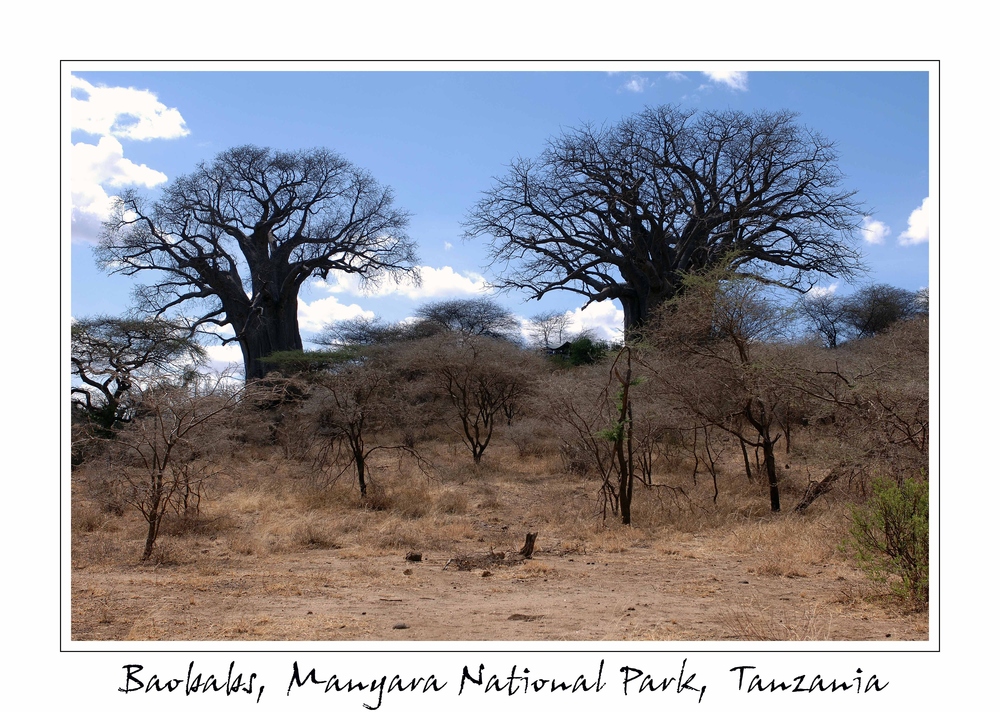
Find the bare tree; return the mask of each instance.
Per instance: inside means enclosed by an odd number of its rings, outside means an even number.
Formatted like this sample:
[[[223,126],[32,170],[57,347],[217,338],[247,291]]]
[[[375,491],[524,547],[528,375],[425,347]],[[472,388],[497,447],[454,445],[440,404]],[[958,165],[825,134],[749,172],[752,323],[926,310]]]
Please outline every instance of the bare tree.
[[[366,497],[369,481],[367,460],[373,452],[385,449],[407,450],[412,453],[412,449],[402,445],[389,445],[377,440],[378,436],[405,419],[402,413],[403,404],[393,384],[396,380],[392,371],[375,357],[361,362],[355,362],[322,374],[312,379],[316,395],[310,407],[318,410],[319,433],[337,449],[343,449],[349,462],[345,469],[354,467],[361,497]]]
[[[487,337],[466,337],[459,340],[447,336],[427,344],[423,357],[426,370],[449,405],[449,409],[461,426],[454,429],[461,435],[477,465],[491,441],[498,421],[505,416],[505,412],[516,414],[516,406],[530,391],[537,366],[532,356],[512,344]]]
[[[568,470],[579,474],[596,475],[600,482],[599,499],[604,520],[610,513],[620,517],[623,524],[631,526],[633,497],[637,483],[644,489],[670,493],[674,498],[687,496],[683,488],[656,481],[655,473],[662,473],[670,458],[669,434],[672,406],[651,399],[643,364],[635,358],[631,347],[626,346],[618,351],[606,370],[604,366],[554,374],[540,397],[545,402],[541,409],[561,441],[561,453]]]
[[[158,202],[150,203],[133,190],[122,193],[97,249],[98,263],[109,272],[136,275],[151,271],[158,278],[135,289],[139,309],[157,315],[188,308],[194,328],[231,326],[235,333],[222,341],[240,343],[247,379],[262,377],[267,369],[260,359],[276,351],[302,350],[297,317],[299,287],[308,279],[338,271],[357,275],[364,281],[412,275],[415,262],[414,244],[405,233],[409,215],[393,206],[393,192],[337,154],[325,149],[291,152],[242,145],[219,154],[212,163],[201,163],[192,174],[173,180]]]
[[[845,320],[845,304],[843,299],[828,292],[820,294],[807,294],[798,302],[798,309],[810,328],[821,337],[828,348],[836,348],[840,342],[848,326]]]
[[[183,385],[169,384],[157,388],[143,400],[143,417],[137,418],[109,444],[112,454],[112,476],[118,480],[118,488],[125,503],[139,511],[148,526],[142,560],[150,557],[164,517],[169,511],[186,509],[193,495],[200,498],[200,485],[211,473],[208,467],[197,463],[197,449],[193,446],[194,437],[209,424],[215,424],[239,402],[240,390],[232,387],[227,376]]]
[[[520,290],[537,299],[556,289],[585,295],[589,303],[613,299],[622,303],[626,332],[641,326],[656,308],[679,292],[684,274],[720,265],[739,271],[745,267],[776,284],[807,292],[816,275],[851,277],[862,271],[859,252],[852,246],[861,211],[854,192],[843,189],[834,142],[796,123],[796,115],[788,111],[745,113],[737,111],[696,112],[665,105],[643,111],[609,127],[586,125],[557,136],[537,159],[517,159],[468,214],[465,236],[490,238],[489,254],[499,287]]]
[[[99,316],[75,321],[71,327],[71,372],[77,382],[71,388],[74,407],[96,426],[99,434],[109,435],[123,424],[131,421],[142,398],[142,389],[164,378],[184,379],[204,358],[205,350],[192,340],[184,325],[172,321]]]
[[[649,337],[659,348],[646,356],[659,383],[698,419],[734,435],[744,444],[762,450],[771,510],[780,512],[780,496],[774,447],[782,435],[789,396],[781,346],[773,341],[782,334],[789,317],[787,312],[767,298],[760,280],[735,275],[720,267],[704,276],[688,276],[683,295],[672,301]]]
[[[561,346],[566,340],[570,325],[570,317],[568,313],[559,311],[547,311],[530,317],[528,329],[534,342],[541,348],[555,348]]]

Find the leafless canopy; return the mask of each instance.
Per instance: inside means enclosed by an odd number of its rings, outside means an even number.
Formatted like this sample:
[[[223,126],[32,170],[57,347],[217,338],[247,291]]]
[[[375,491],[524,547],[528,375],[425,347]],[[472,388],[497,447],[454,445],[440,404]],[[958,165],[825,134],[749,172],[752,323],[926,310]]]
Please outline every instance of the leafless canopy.
[[[122,193],[97,250],[98,262],[105,270],[130,275],[153,271],[157,281],[135,289],[139,308],[156,315],[187,306],[195,327],[232,327],[243,350],[248,378],[264,374],[258,359],[274,351],[302,349],[297,320],[297,293],[306,279],[316,275],[325,278],[331,270],[359,275],[363,281],[411,274],[416,261],[414,245],[405,232],[409,215],[393,206],[393,192],[334,152],[324,149],[288,152],[244,145],[224,152],[168,186],[159,201],[150,203],[131,190]]]
[[[611,127],[584,126],[556,137],[536,160],[518,158],[468,214],[465,236],[490,238],[489,254],[499,287],[525,290],[536,299],[555,289],[586,295],[588,302],[618,299],[624,308],[626,329],[641,325],[655,306],[672,297],[681,288],[681,275],[727,262],[734,270],[751,264],[758,275],[765,266],[772,281],[804,292],[817,274],[850,277],[862,270],[853,235],[861,214],[854,192],[842,189],[834,143],[796,123],[796,115],[788,111],[747,113],[736,111],[696,113],[669,105],[644,110]]]

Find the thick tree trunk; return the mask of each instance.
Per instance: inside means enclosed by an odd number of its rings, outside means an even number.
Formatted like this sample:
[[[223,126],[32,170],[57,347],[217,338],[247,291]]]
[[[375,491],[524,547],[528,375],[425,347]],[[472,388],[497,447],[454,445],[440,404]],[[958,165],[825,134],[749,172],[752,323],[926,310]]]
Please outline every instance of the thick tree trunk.
[[[266,299],[261,299],[261,305],[252,309],[246,321],[239,340],[244,360],[246,381],[262,378],[272,369],[260,359],[280,351],[302,351],[302,343],[297,320],[297,295],[276,303]]]
[[[525,542],[522,548],[517,553],[524,557],[526,559],[531,559],[535,543],[538,533],[529,533],[526,534]]]
[[[626,340],[636,337],[641,329],[663,304],[673,297],[675,293],[672,289],[660,290],[640,289],[629,290],[627,294],[620,296],[618,300],[624,310],[624,331],[626,335]]]

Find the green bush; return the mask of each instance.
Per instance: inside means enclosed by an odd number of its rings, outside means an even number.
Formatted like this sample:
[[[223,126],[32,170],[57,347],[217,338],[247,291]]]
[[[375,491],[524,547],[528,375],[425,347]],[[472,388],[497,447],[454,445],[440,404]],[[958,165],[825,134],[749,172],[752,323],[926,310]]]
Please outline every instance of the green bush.
[[[887,584],[895,594],[923,602],[928,601],[929,573],[929,491],[927,482],[907,479],[898,484],[893,480],[878,478],[872,482],[872,495],[864,506],[851,508],[852,525],[845,548],[854,554],[861,566],[874,581]]]
[[[608,354],[610,347],[606,342],[595,340],[583,334],[571,342],[569,353],[569,361],[572,366],[590,365],[598,362]]]

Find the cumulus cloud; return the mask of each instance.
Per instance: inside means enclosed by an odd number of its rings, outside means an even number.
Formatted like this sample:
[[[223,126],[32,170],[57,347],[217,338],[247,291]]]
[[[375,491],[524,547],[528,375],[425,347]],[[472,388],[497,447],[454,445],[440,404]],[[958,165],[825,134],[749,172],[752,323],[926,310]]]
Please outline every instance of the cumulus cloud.
[[[416,285],[411,281],[405,280],[397,284],[390,279],[369,287],[363,287],[358,275],[335,273],[325,282],[317,282],[313,285],[332,294],[348,294],[356,296],[381,297],[388,296],[403,296],[413,299],[453,297],[467,295],[481,295],[489,292],[486,280],[482,275],[472,272],[459,273],[449,266],[438,268],[422,266],[416,268],[420,276],[420,284]]]
[[[747,91],[748,87],[748,73],[737,71],[707,71],[701,73],[709,78],[712,83],[724,85],[733,90],[742,91]]]
[[[635,93],[641,93],[651,85],[649,79],[641,76],[633,76],[630,80],[623,85],[623,88],[628,91]]]
[[[824,297],[833,295],[837,289],[839,283],[834,283],[827,286],[814,286],[807,292],[805,296],[807,299]]]
[[[623,339],[623,332],[624,314],[623,310],[617,307],[614,301],[593,302],[585,308],[579,308],[569,313],[570,331],[574,333],[587,332],[602,340],[619,341]]]
[[[213,372],[221,373],[229,369],[242,369],[243,365],[243,360],[241,348],[238,343],[232,343],[228,344],[216,344],[205,346],[208,358],[208,368]]]
[[[923,199],[920,207],[912,211],[908,219],[908,227],[898,238],[899,244],[907,246],[928,242],[930,233],[930,207],[929,203],[930,197]]]
[[[73,144],[71,152],[72,176],[71,192],[73,209],[72,217],[74,240],[94,241],[103,222],[109,217],[114,198],[105,191],[105,186],[116,187],[131,185],[153,187],[167,181],[166,175],[143,164],[137,164],[124,157],[123,145],[113,136],[103,136],[97,145],[82,143]]]
[[[342,304],[336,297],[332,296],[307,303],[300,298],[298,306],[298,318],[300,328],[305,331],[319,331],[330,322],[352,319],[359,317],[370,319],[375,318],[375,313],[356,304]]]
[[[157,96],[150,91],[131,88],[95,86],[79,77],[73,76],[71,80],[70,110],[72,129],[102,136],[113,136],[136,140],[166,139],[183,137],[189,134],[183,118],[177,108],[169,108],[158,100]]]
[[[683,73],[675,71],[672,71],[665,74],[666,78],[673,81],[686,81],[690,79]]]
[[[864,216],[860,230],[861,235],[865,242],[869,244],[883,244],[886,237],[891,234],[890,228],[884,223],[874,219],[870,216]]]
[[[177,138],[189,133],[178,110],[166,107],[149,91],[117,87],[97,87],[76,76],[71,78],[71,129],[99,136],[97,144],[79,142],[72,146],[71,159],[72,237],[74,241],[95,242],[104,222],[108,219],[114,198],[106,189],[133,185],[150,188],[167,181],[164,173],[125,158],[123,146],[119,139],[147,140]]]

